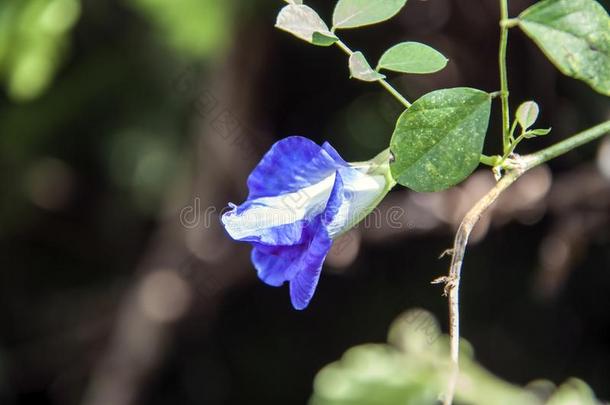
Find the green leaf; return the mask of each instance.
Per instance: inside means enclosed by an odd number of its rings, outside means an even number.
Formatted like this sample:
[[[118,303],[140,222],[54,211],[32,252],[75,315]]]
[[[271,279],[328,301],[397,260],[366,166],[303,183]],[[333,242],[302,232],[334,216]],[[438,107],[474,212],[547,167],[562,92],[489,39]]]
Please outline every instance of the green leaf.
[[[325,45],[320,37],[330,38],[336,38],[329,30],[326,24],[313,9],[305,5],[296,5],[292,4],[284,7],[277,16],[276,27],[292,34],[299,38],[316,45]],[[317,43],[314,43],[314,35],[316,38]]]
[[[333,24],[335,29],[339,29],[354,28],[378,23],[386,20],[397,14],[405,5],[407,0],[339,0],[335,8],[333,15]]]
[[[393,134],[390,147],[395,157],[395,161],[391,165],[392,174],[397,182],[416,191],[424,192],[439,191],[450,187],[464,180],[478,166],[489,121],[491,102],[491,98],[489,94],[479,90],[468,88],[455,88],[435,91],[427,94],[418,100],[400,116]]]
[[[547,403],[547,405],[569,405],[573,404],[582,405],[595,405],[600,403],[595,398],[593,391],[583,381],[572,378],[560,386],[552,396]]]
[[[302,5],[303,3],[303,1],[301,0],[284,0],[286,3],[294,5]]]
[[[409,404],[428,405],[437,404],[438,393],[444,389],[441,366],[448,367],[440,355],[435,353],[427,346],[422,350],[423,354],[418,357],[404,355],[390,345],[376,344],[363,344],[349,349],[340,360],[326,366],[318,373],[314,381],[314,392],[309,405],[360,405]],[[436,362],[440,366],[431,366]]]
[[[317,32],[314,32],[312,38],[312,42],[314,45],[321,46],[330,46],[337,42],[340,39],[333,34],[328,32],[324,33],[315,31]]]
[[[535,138],[535,137],[548,135],[551,131],[551,127],[546,129],[536,129],[528,131],[523,136],[527,139]]]
[[[415,42],[403,42],[392,47],[383,54],[378,64],[377,70],[384,69],[398,72],[423,74],[436,72],[443,69],[447,64],[448,60],[439,52],[427,45]]]
[[[355,52],[350,56],[349,61],[349,66],[351,77],[360,80],[370,82],[376,81],[385,78],[385,76],[373,70],[369,63],[361,52]]]
[[[545,0],[535,4],[523,12],[519,17],[519,26],[542,50],[563,74],[584,81],[597,91],[610,97],[610,18],[602,6],[594,0]]]
[[[414,309],[403,314],[392,325],[389,335],[389,344],[366,344],[351,348],[338,360],[324,367],[316,376],[310,405],[439,405],[439,393],[446,391],[449,372],[452,366],[449,357],[449,337],[441,334],[436,320],[429,312],[419,309]],[[498,378],[474,361],[472,346],[463,339],[460,343],[460,378],[456,386],[454,403],[476,405],[542,405],[543,401],[530,390],[513,385]],[[553,405],[592,405],[596,402],[578,402],[594,397],[586,385],[580,381],[580,387],[572,382],[562,397],[563,402],[553,402]]]
[[[532,126],[536,121],[538,117],[539,113],[539,109],[538,104],[532,101],[528,101],[521,104],[518,108],[516,112],[516,116],[517,120],[522,128],[526,130]]]

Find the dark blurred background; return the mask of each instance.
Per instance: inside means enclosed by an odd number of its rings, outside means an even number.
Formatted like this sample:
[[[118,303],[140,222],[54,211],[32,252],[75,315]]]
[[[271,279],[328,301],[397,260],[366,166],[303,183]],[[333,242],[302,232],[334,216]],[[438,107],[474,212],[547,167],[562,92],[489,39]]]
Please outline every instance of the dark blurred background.
[[[315,372],[357,343],[384,341],[389,323],[407,308],[422,307],[434,312],[446,329],[446,300],[430,281],[446,272],[449,260],[436,258],[451,245],[454,231],[466,210],[494,183],[490,170],[482,170],[458,187],[438,194],[416,194],[397,187],[380,207],[378,222],[353,230],[332,250],[311,307],[300,313],[291,308],[286,288],[273,289],[258,281],[249,260],[249,247],[228,240],[217,220],[228,201],[240,202],[246,197],[246,176],[271,144],[293,133],[332,143],[349,160],[367,160],[386,147],[401,106],[378,86],[348,79],[347,60],[337,48],[316,48],[272,27],[282,1],[158,0],[0,0],[0,404],[124,405],[133,404],[303,404],[309,397]],[[544,376],[558,383],[573,375],[586,380],[601,398],[610,399],[610,138],[585,146],[523,177],[494,207],[477,228],[465,262],[462,291],[462,335],[473,344],[479,362],[499,376],[520,385]],[[448,68],[434,75],[391,76],[391,80],[411,101],[434,89],[468,85],[488,91],[499,90],[497,59],[499,9],[496,1],[410,0],[401,14],[383,25],[341,33],[342,40],[374,61],[392,44],[407,40],[426,42],[450,58]],[[512,105],[534,98],[542,107],[540,127],[553,126],[552,135],[522,144],[520,153],[532,152],[610,117],[610,102],[582,83],[563,77],[516,28],[510,32],[509,69]],[[495,104],[485,153],[499,151],[499,102]],[[334,2],[308,1],[328,22]],[[511,17],[532,4],[530,0],[511,0]],[[384,219],[401,208],[398,227]]]

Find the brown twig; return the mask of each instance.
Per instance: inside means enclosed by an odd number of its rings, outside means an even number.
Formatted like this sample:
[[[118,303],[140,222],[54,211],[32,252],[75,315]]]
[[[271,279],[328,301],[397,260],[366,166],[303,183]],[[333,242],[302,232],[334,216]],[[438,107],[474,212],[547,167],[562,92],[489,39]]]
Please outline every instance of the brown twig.
[[[434,280],[433,283],[445,283],[444,295],[448,296],[449,306],[449,327],[451,360],[453,365],[443,403],[445,405],[452,405],[459,373],[459,288],[461,269],[469,237],[473,229],[483,214],[498,198],[505,190],[527,171],[586,143],[601,137],[610,131],[610,120],[598,125],[566,139],[554,145],[528,156],[516,157],[511,160],[509,170],[501,180],[482,198],[476,204],[465,216],[460,225],[456,234],[452,251],[452,258],[448,276]]]
[[[461,269],[469,237],[473,229],[483,214],[511,184],[512,184],[526,171],[520,168],[515,168],[506,174],[484,197],[480,199],[470,211],[466,214],[459,227],[455,237],[453,248],[450,250],[452,259],[448,276],[434,280],[433,283],[445,283],[444,295],[448,296],[449,306],[449,323],[452,369],[447,390],[445,394],[444,401],[444,405],[450,405],[452,402],[459,372],[459,288]]]

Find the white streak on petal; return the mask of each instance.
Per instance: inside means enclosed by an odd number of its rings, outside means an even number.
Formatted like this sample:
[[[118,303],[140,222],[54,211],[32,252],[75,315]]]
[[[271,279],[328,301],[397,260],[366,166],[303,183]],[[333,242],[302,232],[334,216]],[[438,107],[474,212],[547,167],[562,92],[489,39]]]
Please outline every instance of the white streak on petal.
[[[231,211],[222,217],[222,221],[227,231],[233,239],[237,240],[260,235],[267,229],[296,222],[305,219],[309,219],[323,212],[332,191],[336,175],[334,173],[321,181],[295,192],[271,197],[264,197],[252,200],[249,208],[239,214]]]
[[[338,212],[331,223],[326,226],[332,239],[334,238],[359,222],[372,208],[385,190],[386,180],[382,175],[369,175],[357,170],[350,168],[340,169],[344,187],[344,193],[345,199]]]

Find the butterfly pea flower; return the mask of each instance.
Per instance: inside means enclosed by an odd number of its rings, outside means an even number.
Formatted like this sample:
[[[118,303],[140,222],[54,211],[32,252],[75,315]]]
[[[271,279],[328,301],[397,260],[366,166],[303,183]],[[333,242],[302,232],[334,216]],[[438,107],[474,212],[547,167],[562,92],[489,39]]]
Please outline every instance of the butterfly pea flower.
[[[395,184],[389,172],[390,151],[386,150],[370,161],[348,164],[328,142],[320,146],[305,137],[293,136],[279,141],[273,145],[247,179],[249,195],[242,205],[229,204],[230,210],[222,215],[221,220],[227,232],[234,240],[248,242],[252,245],[251,259],[259,278],[268,285],[279,287],[288,281],[292,306],[299,310],[306,308],[316,289],[324,261],[330,250],[334,239],[351,228],[372,211]]]

